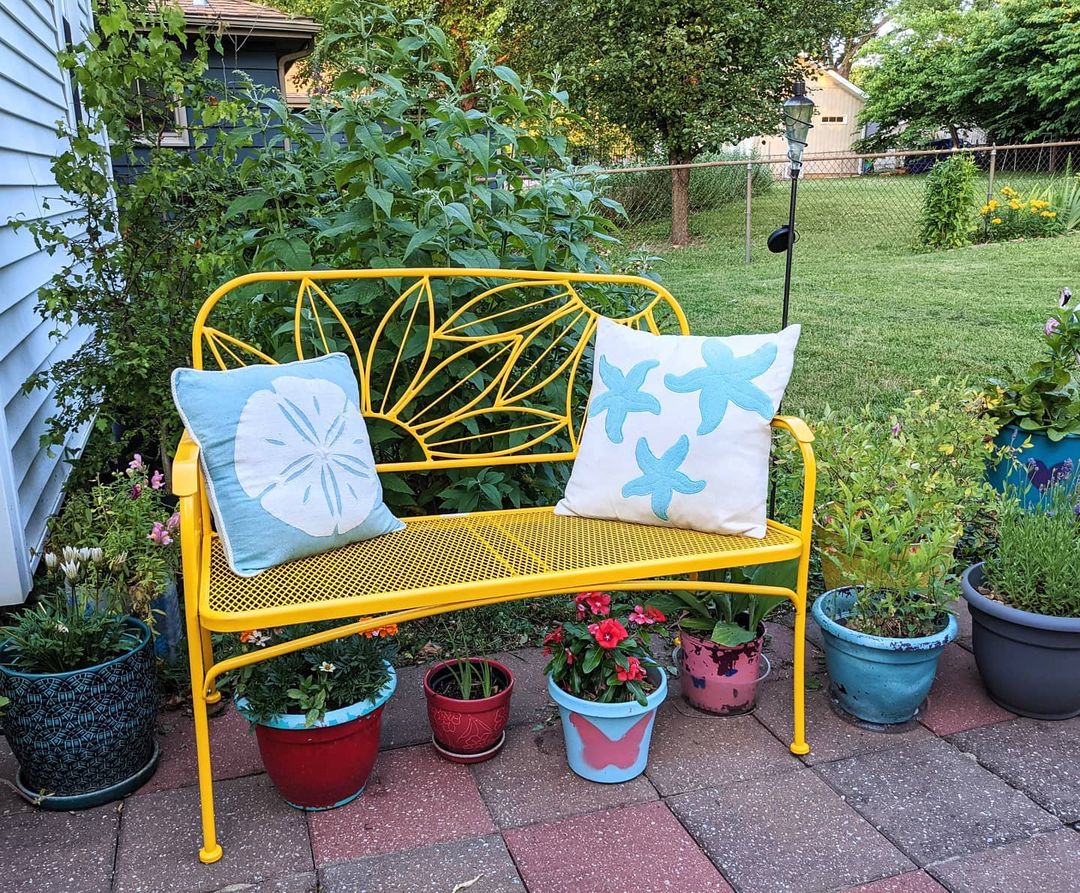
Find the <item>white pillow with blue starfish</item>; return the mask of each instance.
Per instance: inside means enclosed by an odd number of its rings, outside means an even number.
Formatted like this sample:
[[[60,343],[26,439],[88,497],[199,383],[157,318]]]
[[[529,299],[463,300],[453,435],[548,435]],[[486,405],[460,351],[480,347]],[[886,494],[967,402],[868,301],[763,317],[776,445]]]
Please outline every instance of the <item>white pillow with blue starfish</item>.
[[[175,369],[172,376],[173,397],[188,432],[199,446],[210,506],[231,569],[241,576],[251,576],[283,562],[318,553],[400,529],[404,526],[385,506],[364,418],[360,413],[358,386],[349,357],[339,354],[278,365],[254,365],[226,371]]]
[[[554,507],[557,514],[679,527],[715,533],[765,537],[771,420],[778,408],[791,375],[800,328],[793,325],[778,333],[724,337],[661,336],[628,328],[601,317],[596,336],[592,387],[585,428],[563,499]]]

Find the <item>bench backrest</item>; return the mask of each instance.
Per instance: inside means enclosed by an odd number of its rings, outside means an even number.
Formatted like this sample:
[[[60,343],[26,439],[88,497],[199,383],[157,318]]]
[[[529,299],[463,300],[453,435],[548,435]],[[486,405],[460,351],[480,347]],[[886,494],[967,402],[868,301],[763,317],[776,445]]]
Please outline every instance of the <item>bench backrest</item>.
[[[437,467],[468,467],[571,459],[576,455],[589,383],[580,373],[600,314],[641,330],[687,334],[685,314],[668,291],[650,280],[629,276],[479,269],[389,269],[246,274],[215,290],[197,315],[191,343],[195,368],[231,368],[253,362],[272,362],[342,351],[352,358],[358,378],[362,414],[368,419],[381,471],[414,471]],[[373,308],[390,306],[379,316]]]

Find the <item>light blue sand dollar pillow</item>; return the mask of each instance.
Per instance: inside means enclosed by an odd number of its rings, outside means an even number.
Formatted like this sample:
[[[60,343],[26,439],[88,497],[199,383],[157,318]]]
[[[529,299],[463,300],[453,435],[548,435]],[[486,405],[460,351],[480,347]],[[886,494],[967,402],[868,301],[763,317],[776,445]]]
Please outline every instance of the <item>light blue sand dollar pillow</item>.
[[[793,325],[778,333],[727,337],[664,336],[633,330],[601,317],[596,336],[592,387],[585,429],[564,497],[554,509],[557,514],[635,522],[757,537],[765,536],[771,420],[778,408],[791,375],[800,328]]]
[[[172,395],[187,429],[199,447],[211,509],[231,568],[239,575],[252,576],[278,564],[398,530],[405,526],[385,507],[365,421],[360,412],[358,385],[350,362],[344,353],[278,365],[255,365],[227,371],[173,370]]]

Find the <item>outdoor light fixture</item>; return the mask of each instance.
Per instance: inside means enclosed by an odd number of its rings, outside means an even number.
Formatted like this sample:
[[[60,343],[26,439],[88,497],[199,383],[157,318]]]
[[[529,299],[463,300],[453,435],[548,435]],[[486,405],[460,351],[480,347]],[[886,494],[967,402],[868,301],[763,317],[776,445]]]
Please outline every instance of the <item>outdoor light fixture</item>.
[[[796,81],[792,96],[783,103],[782,112],[788,148],[787,156],[790,162],[790,178],[791,186],[788,224],[775,230],[768,238],[768,249],[774,253],[787,251],[782,310],[782,328],[787,328],[788,322],[793,250],[796,239],[795,222],[798,178],[801,171],[803,154],[806,146],[815,104],[806,94],[805,81]],[[775,510],[775,477],[770,482],[769,505],[769,516],[773,517]]]

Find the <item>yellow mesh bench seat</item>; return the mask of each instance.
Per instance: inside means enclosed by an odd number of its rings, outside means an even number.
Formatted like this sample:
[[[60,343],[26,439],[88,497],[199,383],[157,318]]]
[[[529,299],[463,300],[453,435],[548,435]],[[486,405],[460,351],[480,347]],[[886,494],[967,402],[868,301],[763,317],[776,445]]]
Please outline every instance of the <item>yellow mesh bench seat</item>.
[[[523,595],[575,590],[661,575],[678,575],[745,564],[749,552],[755,564],[799,558],[802,543],[798,532],[771,523],[764,539],[712,534],[674,528],[558,516],[549,507],[408,519],[404,530],[269,569],[256,577],[241,577],[229,570],[221,542],[214,536],[209,550],[208,587],[201,610],[204,625],[218,631],[240,631],[256,626],[277,625],[275,619],[305,607],[308,620],[331,619],[393,611],[424,605],[436,606],[506,594],[509,587]]]
[[[578,455],[591,363],[589,348],[603,306],[626,308],[614,321],[645,332],[689,334],[686,316],[669,291],[653,281],[633,276],[517,270],[422,268],[251,273],[217,288],[198,313],[192,333],[192,366],[224,369],[341,351],[348,355],[358,379],[361,412],[376,443],[380,475],[442,474],[437,487],[397,480],[397,492],[441,492],[451,475],[458,492],[484,488],[477,477],[492,470],[533,464],[527,479],[536,481],[540,463],[569,463]],[[213,524],[197,446],[186,433],[179,444],[171,473],[178,501],[203,841],[198,857],[207,864],[222,858],[215,827],[208,707],[220,698],[216,683],[227,672],[322,642],[425,616],[504,601],[600,588],[631,592],[663,589],[702,590],[776,596],[789,599],[794,609],[792,752],[807,754],[804,723],[804,642],[815,470],[811,431],[799,418],[777,415],[771,425],[796,440],[803,467],[803,496],[796,527],[769,521],[764,539],[556,516],[549,506],[408,519],[404,530],[244,577],[231,573]],[[324,630],[231,657],[215,657],[211,634],[320,621],[337,621]],[[698,580],[698,571],[780,562],[795,559],[794,580],[785,585]],[[377,322],[360,312],[363,325],[352,325],[346,314],[357,307],[389,307]],[[261,324],[268,344],[250,344],[252,327]]]

